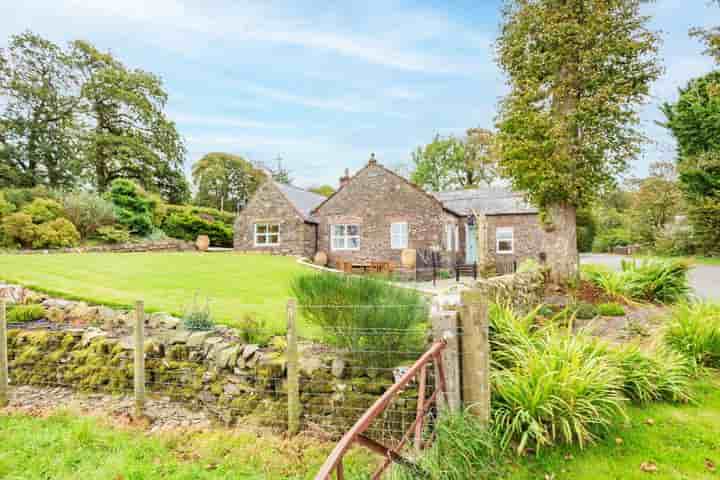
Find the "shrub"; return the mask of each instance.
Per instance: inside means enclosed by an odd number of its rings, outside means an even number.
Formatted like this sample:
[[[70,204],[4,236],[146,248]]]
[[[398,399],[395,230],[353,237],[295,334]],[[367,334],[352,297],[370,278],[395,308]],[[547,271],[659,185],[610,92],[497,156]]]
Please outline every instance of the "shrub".
[[[74,225],[83,238],[86,238],[93,235],[102,227],[113,225],[116,220],[114,207],[112,203],[98,195],[93,193],[82,192],[67,194],[62,200],[64,213],[65,217],[69,219]]]
[[[25,247],[31,247],[36,235],[37,226],[33,222],[31,216],[25,213],[17,212],[3,218],[2,223],[2,229],[5,243],[11,246],[15,246],[19,245]]]
[[[124,179],[116,179],[112,183],[108,193],[108,197],[115,207],[115,212],[118,223],[126,227],[131,233],[135,233],[139,235],[146,235],[152,231],[153,227],[153,217],[154,211],[157,205],[157,200],[148,195],[142,188],[130,180]]]
[[[68,220],[64,218],[58,218],[58,219],[44,223],[36,227],[34,240],[32,244],[33,248],[53,248],[72,247],[77,246],[80,240],[80,234],[72,223]]]
[[[186,329],[191,330],[211,330],[214,328],[215,324],[210,311],[209,300],[206,301],[204,306],[199,305],[196,294],[189,308],[187,308],[183,317],[183,323]]]
[[[614,247],[631,245],[632,241],[631,235],[629,231],[623,228],[614,228],[595,236],[592,246],[592,251],[601,253],[612,251]]]
[[[1,218],[15,212],[16,208],[14,204],[8,201],[2,191],[0,191],[0,218]]]
[[[434,432],[435,438],[430,448],[424,451],[417,462],[418,469],[411,469],[399,465],[394,468],[390,476],[391,480],[408,480],[422,478],[433,480],[459,480],[501,478],[503,472],[501,452],[494,436],[479,421],[475,416],[465,411],[443,414],[435,426]]]
[[[625,310],[621,304],[615,303],[604,303],[598,305],[597,308],[598,313],[602,316],[615,317],[625,316]]]
[[[691,372],[687,359],[674,352],[661,348],[648,353],[642,352],[637,345],[627,345],[611,350],[610,355],[622,371],[623,381],[623,391],[626,397],[637,403],[645,403],[663,400],[679,402],[687,402],[691,400],[690,376]]]
[[[221,211],[213,208],[195,206],[177,205],[167,205],[166,208],[167,215],[175,213],[189,213],[193,215],[199,216],[204,219],[211,222],[220,222],[233,227],[236,217],[235,213]]]
[[[55,195],[46,188],[41,186],[31,188],[10,188],[3,191],[4,195],[8,202],[12,203],[16,209],[21,209],[34,200],[39,198],[46,199],[53,198]]]
[[[534,345],[537,329],[535,321],[542,307],[535,310],[525,315],[517,315],[509,304],[492,303],[489,308],[489,334],[492,354],[491,358],[493,362],[502,367],[512,366],[515,360],[514,352],[518,349],[525,349],[530,348]]]
[[[43,198],[37,198],[27,205],[20,211],[31,216],[34,223],[39,224],[54,220],[62,216],[63,210],[62,205],[55,201],[55,200]]]
[[[221,222],[215,222],[207,220],[198,215],[193,214],[186,211],[169,214],[165,220],[162,227],[166,234],[172,237],[189,241],[193,241],[200,235],[208,235],[211,245],[218,246],[231,247],[233,243],[233,232],[232,228]]]
[[[7,313],[7,323],[23,323],[32,322],[46,317],[46,309],[41,305],[37,304],[33,304],[29,305],[14,305],[10,307]]]
[[[301,312],[310,323],[321,328],[330,344],[345,349],[368,364],[380,367],[394,367],[401,358],[411,353],[414,360],[424,345],[424,330],[420,328],[428,316],[427,304],[418,292],[393,286],[382,280],[365,277],[353,277],[324,273],[297,276],[291,283],[291,291],[298,300]]]
[[[612,271],[604,266],[591,264],[581,266],[582,277],[586,280],[600,288],[607,297],[613,300],[628,302],[626,282],[622,275]]]
[[[128,243],[130,240],[130,234],[127,230],[113,226],[106,226],[98,228],[96,233],[96,237],[101,240],[108,243],[115,244],[119,244]]]
[[[579,303],[568,308],[570,312],[574,313],[575,317],[579,319],[586,320],[595,319],[598,315],[598,310],[593,304],[587,303]]]
[[[250,314],[245,314],[237,328],[238,334],[242,341],[246,343],[263,345],[267,344],[272,336],[268,329],[267,324],[264,320],[257,318],[257,316]]]
[[[619,368],[607,360],[605,348],[603,344],[582,334],[576,335],[564,335],[549,330],[542,335],[539,343],[528,348],[516,348],[512,353],[512,367],[492,372],[492,404],[493,428],[501,438],[501,443],[505,448],[512,442],[517,443],[517,452],[522,453],[526,447],[532,446],[539,452],[542,447],[558,443],[578,444],[581,448],[593,441],[613,424],[615,419],[624,417],[623,379]]]
[[[672,349],[688,357],[695,370],[705,367],[720,368],[720,303],[701,302],[692,304],[682,304],[675,307],[672,312],[670,321],[664,333],[664,342]]]

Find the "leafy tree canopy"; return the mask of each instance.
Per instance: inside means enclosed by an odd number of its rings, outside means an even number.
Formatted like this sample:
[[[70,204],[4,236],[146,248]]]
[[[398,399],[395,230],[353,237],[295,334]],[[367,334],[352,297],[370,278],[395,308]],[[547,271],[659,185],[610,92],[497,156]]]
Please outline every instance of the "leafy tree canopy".
[[[636,156],[642,138],[636,128],[639,105],[646,100],[650,84],[662,73],[657,61],[658,35],[647,28],[648,18],[640,14],[641,0],[506,0],[503,24],[497,43],[499,64],[508,77],[511,90],[502,102],[498,123],[501,152],[500,166],[502,173],[510,178],[515,189],[527,192],[533,202],[542,208],[559,204],[581,207],[590,203],[605,187],[612,186],[617,174],[626,170],[629,161]]]
[[[331,196],[335,191],[335,190],[332,186],[325,184],[327,185],[323,185],[311,188],[308,190],[310,191],[317,194],[327,197]]]
[[[195,201],[197,205],[212,207],[221,210],[229,209],[233,210],[246,204],[257,188],[266,178],[264,173],[242,157],[237,155],[216,152],[207,154],[193,166],[192,174],[197,190]]]

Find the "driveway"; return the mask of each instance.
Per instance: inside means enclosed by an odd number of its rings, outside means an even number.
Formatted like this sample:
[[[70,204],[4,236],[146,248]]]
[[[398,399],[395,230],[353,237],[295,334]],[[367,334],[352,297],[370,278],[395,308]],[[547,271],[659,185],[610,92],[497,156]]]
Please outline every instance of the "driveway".
[[[693,288],[699,297],[706,299],[720,300],[720,266],[696,264],[692,269],[689,276],[690,284]],[[620,270],[621,261],[630,257],[620,255],[602,254],[581,254],[581,264],[588,264],[592,263],[605,265],[616,270]]]

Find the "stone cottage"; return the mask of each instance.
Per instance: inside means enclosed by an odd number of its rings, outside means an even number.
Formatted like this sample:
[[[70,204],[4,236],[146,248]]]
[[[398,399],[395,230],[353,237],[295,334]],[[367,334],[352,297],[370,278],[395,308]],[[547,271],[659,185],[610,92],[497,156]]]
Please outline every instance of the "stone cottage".
[[[458,264],[478,264],[483,269],[507,270],[530,258],[543,262],[561,261],[569,255],[576,255],[574,221],[557,222],[553,229],[544,228],[540,221],[538,210],[527,203],[522,194],[498,187],[429,193],[378,163],[373,155],[366,165],[351,177],[348,172],[341,178],[338,190],[327,198],[296,188],[268,181],[257,192],[237,219],[235,227],[235,249],[242,251],[262,251],[279,254],[299,255],[312,258],[316,252],[325,252],[331,266],[340,261],[361,265],[373,262],[389,262],[400,267],[403,251],[416,250],[420,265],[426,252],[438,252],[442,268],[452,269]]]

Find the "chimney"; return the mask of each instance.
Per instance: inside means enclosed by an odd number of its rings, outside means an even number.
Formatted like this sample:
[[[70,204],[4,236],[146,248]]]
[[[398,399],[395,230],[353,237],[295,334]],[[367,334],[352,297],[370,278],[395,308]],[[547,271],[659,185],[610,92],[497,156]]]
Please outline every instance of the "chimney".
[[[376,161],[375,154],[373,153],[371,153],[371,156],[368,162],[368,165],[376,165],[377,163],[377,159]]]
[[[342,188],[346,186],[349,182],[350,180],[349,169],[346,168],[345,171],[344,176],[340,177],[340,188]]]

